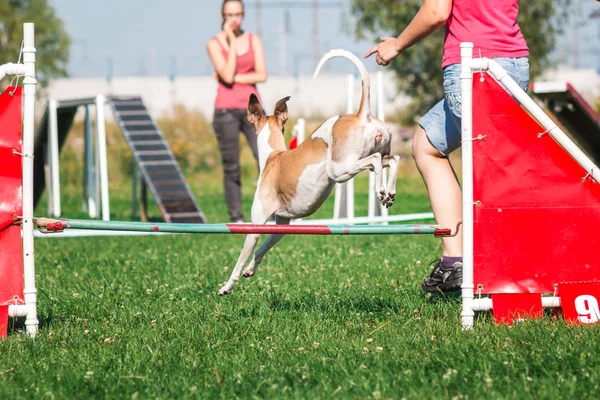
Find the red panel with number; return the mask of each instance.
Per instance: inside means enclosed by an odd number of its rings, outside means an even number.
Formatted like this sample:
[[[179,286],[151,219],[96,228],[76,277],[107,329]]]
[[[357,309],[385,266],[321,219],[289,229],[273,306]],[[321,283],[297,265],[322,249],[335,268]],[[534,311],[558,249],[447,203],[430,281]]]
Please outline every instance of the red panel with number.
[[[599,306],[600,300],[600,282],[596,281],[584,282],[563,283],[558,285],[558,293],[561,299],[563,314],[566,321],[576,324],[593,324],[600,321],[600,310]]]
[[[483,136],[482,140],[473,140],[474,164],[474,199],[477,203],[474,207],[474,287],[481,285],[481,293],[553,293],[555,284],[562,282],[591,280],[600,277],[600,237],[597,233],[600,222],[600,185],[587,176],[586,171],[536,122],[520,106],[492,77],[486,74],[482,83],[477,73],[473,86],[473,137]]]

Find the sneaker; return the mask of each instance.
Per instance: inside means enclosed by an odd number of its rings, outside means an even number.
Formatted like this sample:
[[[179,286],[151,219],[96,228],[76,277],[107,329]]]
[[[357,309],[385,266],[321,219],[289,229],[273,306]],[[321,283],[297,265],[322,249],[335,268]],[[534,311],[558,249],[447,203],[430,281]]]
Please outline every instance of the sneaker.
[[[430,275],[422,280],[422,289],[427,292],[446,292],[457,291],[461,289],[462,279],[462,262],[455,262],[451,269],[446,270],[441,268],[441,260],[438,259]]]

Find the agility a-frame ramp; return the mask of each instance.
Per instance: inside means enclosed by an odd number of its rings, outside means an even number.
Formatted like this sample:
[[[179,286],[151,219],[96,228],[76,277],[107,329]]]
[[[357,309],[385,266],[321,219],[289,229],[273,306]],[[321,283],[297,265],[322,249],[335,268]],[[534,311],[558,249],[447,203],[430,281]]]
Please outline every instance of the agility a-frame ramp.
[[[566,320],[578,323],[593,323],[599,320],[598,300],[600,296],[600,237],[597,232],[600,221],[600,170],[510,77],[494,60],[472,58],[473,44],[463,42],[461,46],[462,66],[461,82],[462,104],[464,272],[462,291],[463,302],[462,323],[465,328],[473,327],[475,310],[491,310],[497,322],[511,323],[516,319],[542,316],[542,307],[561,307]],[[498,82],[505,86],[509,93],[502,88]]]
[[[544,102],[546,108],[558,121],[574,138],[577,142],[590,156],[596,163],[600,163],[600,116],[594,109],[570,83],[564,81],[560,82],[555,81],[553,82],[536,82],[531,85],[532,90],[535,95]]]
[[[150,114],[140,96],[108,96],[99,95],[95,97],[64,100],[50,100],[38,127],[35,143],[35,153],[39,155],[35,160],[34,206],[39,200],[46,186],[48,193],[48,212],[55,217],[61,216],[59,170],[59,156],[78,109],[85,108],[84,141],[84,167],[83,171],[84,193],[84,206],[88,209],[90,217],[96,218],[100,210],[103,221],[110,220],[108,186],[108,168],[104,114],[106,105],[110,106],[133,157],[134,167],[132,202],[133,216],[137,214],[137,175],[136,170],[140,172],[142,212],[145,218],[146,202],[146,189],[149,189],[158,206],[164,221],[171,223],[206,223],[204,214],[197,203],[173,154],[161,131]],[[91,114],[91,107],[95,107],[96,126],[95,135],[92,129]]]

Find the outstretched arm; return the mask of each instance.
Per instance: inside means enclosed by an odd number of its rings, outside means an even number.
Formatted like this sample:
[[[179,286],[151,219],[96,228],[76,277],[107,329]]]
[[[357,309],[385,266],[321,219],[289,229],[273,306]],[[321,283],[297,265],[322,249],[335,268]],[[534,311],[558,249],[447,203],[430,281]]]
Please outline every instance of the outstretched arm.
[[[424,3],[412,21],[397,38],[389,37],[381,37],[382,42],[371,49],[365,54],[365,58],[377,53],[376,59],[378,64],[383,65],[388,65],[390,61],[402,52],[429,35],[445,24],[451,14],[453,2],[453,0],[424,0]]]

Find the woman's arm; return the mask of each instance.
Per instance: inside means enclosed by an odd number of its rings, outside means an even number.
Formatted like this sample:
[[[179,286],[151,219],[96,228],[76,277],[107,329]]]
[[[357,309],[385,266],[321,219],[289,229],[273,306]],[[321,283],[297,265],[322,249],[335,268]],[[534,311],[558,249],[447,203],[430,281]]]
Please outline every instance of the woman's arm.
[[[410,47],[427,36],[435,31],[446,23],[451,14],[453,2],[452,0],[425,0],[423,5],[415,17],[411,22],[397,38],[397,45],[400,50],[400,52]]]
[[[252,42],[254,50],[255,64],[255,72],[246,74],[239,74],[235,75],[234,80],[237,83],[251,84],[262,83],[266,81],[267,77],[267,73],[266,64],[262,42],[257,35],[252,35]]]
[[[229,40],[229,51],[227,59],[223,56],[217,39],[211,39],[207,44],[207,49],[214,68],[220,80],[221,80],[225,83],[230,85],[234,83],[235,73],[237,66],[237,45],[235,36]]]
[[[397,38],[385,37],[381,38],[382,43],[372,48],[365,56],[366,58],[377,52],[377,62],[382,65],[386,65],[395,57],[402,52],[438,29],[447,21],[451,14],[453,4],[453,0],[424,0],[424,3],[412,21]]]

